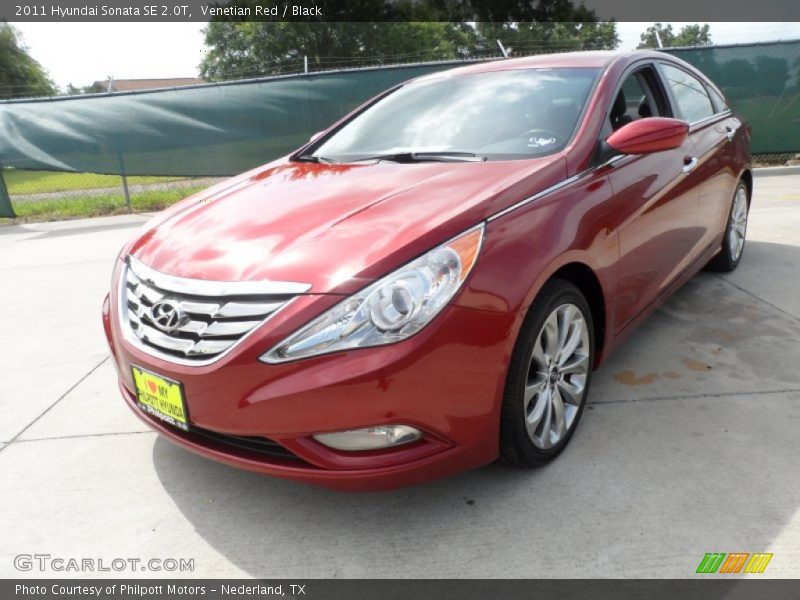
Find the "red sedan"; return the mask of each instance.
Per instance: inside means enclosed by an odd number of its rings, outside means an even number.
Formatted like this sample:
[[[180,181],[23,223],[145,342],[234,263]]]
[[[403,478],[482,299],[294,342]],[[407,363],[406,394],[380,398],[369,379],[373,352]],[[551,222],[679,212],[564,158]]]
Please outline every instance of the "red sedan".
[[[147,424],[177,443],[200,454],[245,469],[346,490],[383,489],[416,483],[483,465],[500,457],[519,467],[541,466],[560,454],[575,431],[588,397],[592,371],[666,298],[704,266],[730,272],[741,260],[751,194],[749,128],[733,113],[720,90],[697,70],[673,57],[656,52],[600,53],[552,55],[484,63],[426,76],[394,88],[363,105],[295,153],[199,193],[159,215],[120,254],[104,309],[104,323],[125,401]]]

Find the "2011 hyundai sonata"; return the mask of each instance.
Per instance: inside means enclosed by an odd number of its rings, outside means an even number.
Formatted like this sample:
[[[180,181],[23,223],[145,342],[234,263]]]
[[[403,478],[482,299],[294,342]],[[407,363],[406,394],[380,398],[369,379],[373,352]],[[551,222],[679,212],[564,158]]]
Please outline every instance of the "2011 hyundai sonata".
[[[120,252],[104,307],[104,323],[126,402],[150,426],[189,450],[235,466],[339,489],[384,489],[428,480],[488,463],[499,457],[521,467],[544,465],[562,451],[574,432],[586,404],[593,370],[668,296],[705,265],[732,271],[741,259],[752,190],[748,128],[732,111],[719,89],[692,66],[660,52],[562,54],[483,63],[426,76],[394,88],[363,105],[295,153],[213,187],[163,212]]]

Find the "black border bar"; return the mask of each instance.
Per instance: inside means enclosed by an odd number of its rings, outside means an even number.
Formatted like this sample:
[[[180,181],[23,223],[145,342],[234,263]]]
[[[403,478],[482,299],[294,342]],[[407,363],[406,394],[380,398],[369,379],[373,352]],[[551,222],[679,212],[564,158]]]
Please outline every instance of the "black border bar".
[[[800,1],[793,0],[570,0],[546,0],[3,0],[0,9],[0,19],[15,22],[173,22],[223,20],[244,21],[355,22],[426,21],[540,22],[612,20],[625,21],[754,22],[761,21],[784,22],[800,22]]]
[[[0,580],[0,597],[5,600],[16,599],[83,600],[89,598],[100,600],[180,600],[194,598],[209,600],[266,600],[272,598],[282,598],[290,600],[378,600],[482,600],[487,599],[518,600],[566,600],[571,598],[601,600],[712,600],[717,598],[729,600],[795,600],[800,597],[800,580],[769,580],[730,578],[714,575],[690,580],[486,580],[405,580],[401,579],[381,580],[224,580],[112,579],[90,580],[67,579]],[[259,590],[241,594],[242,586],[260,586]],[[224,593],[227,585],[236,589],[236,594]],[[23,593],[18,586],[27,586],[29,593]],[[32,587],[40,588],[39,592],[29,592]]]

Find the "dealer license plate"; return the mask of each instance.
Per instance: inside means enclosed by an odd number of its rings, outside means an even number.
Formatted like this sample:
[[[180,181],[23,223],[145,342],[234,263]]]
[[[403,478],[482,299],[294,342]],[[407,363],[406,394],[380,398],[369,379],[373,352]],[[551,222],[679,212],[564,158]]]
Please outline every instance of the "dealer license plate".
[[[150,414],[174,426],[188,431],[188,417],[182,384],[176,381],[160,376],[136,366],[132,366],[133,377],[137,396],[137,402],[140,408]]]

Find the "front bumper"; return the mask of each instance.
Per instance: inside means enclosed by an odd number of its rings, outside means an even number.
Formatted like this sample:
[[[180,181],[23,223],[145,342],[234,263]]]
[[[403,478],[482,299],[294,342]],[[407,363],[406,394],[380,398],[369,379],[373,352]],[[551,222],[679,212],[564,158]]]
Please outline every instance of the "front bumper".
[[[273,366],[258,361],[259,355],[341,298],[329,296],[306,296],[261,327],[221,360],[204,366],[179,365],[145,353],[125,340],[114,308],[118,300],[113,290],[103,309],[104,328],[115,360],[122,396],[141,419],[174,442],[201,455],[240,468],[341,490],[367,490],[388,489],[422,482],[489,463],[498,456],[499,418],[513,316],[509,314],[449,306],[420,334],[394,345],[348,351]],[[183,383],[193,432],[183,432],[144,413],[136,404],[130,365],[139,366]],[[357,452],[337,452],[311,439],[311,434],[398,423],[410,425],[425,432],[422,440],[388,450]],[[259,452],[260,446],[238,443],[243,436],[277,444],[284,452]]]

